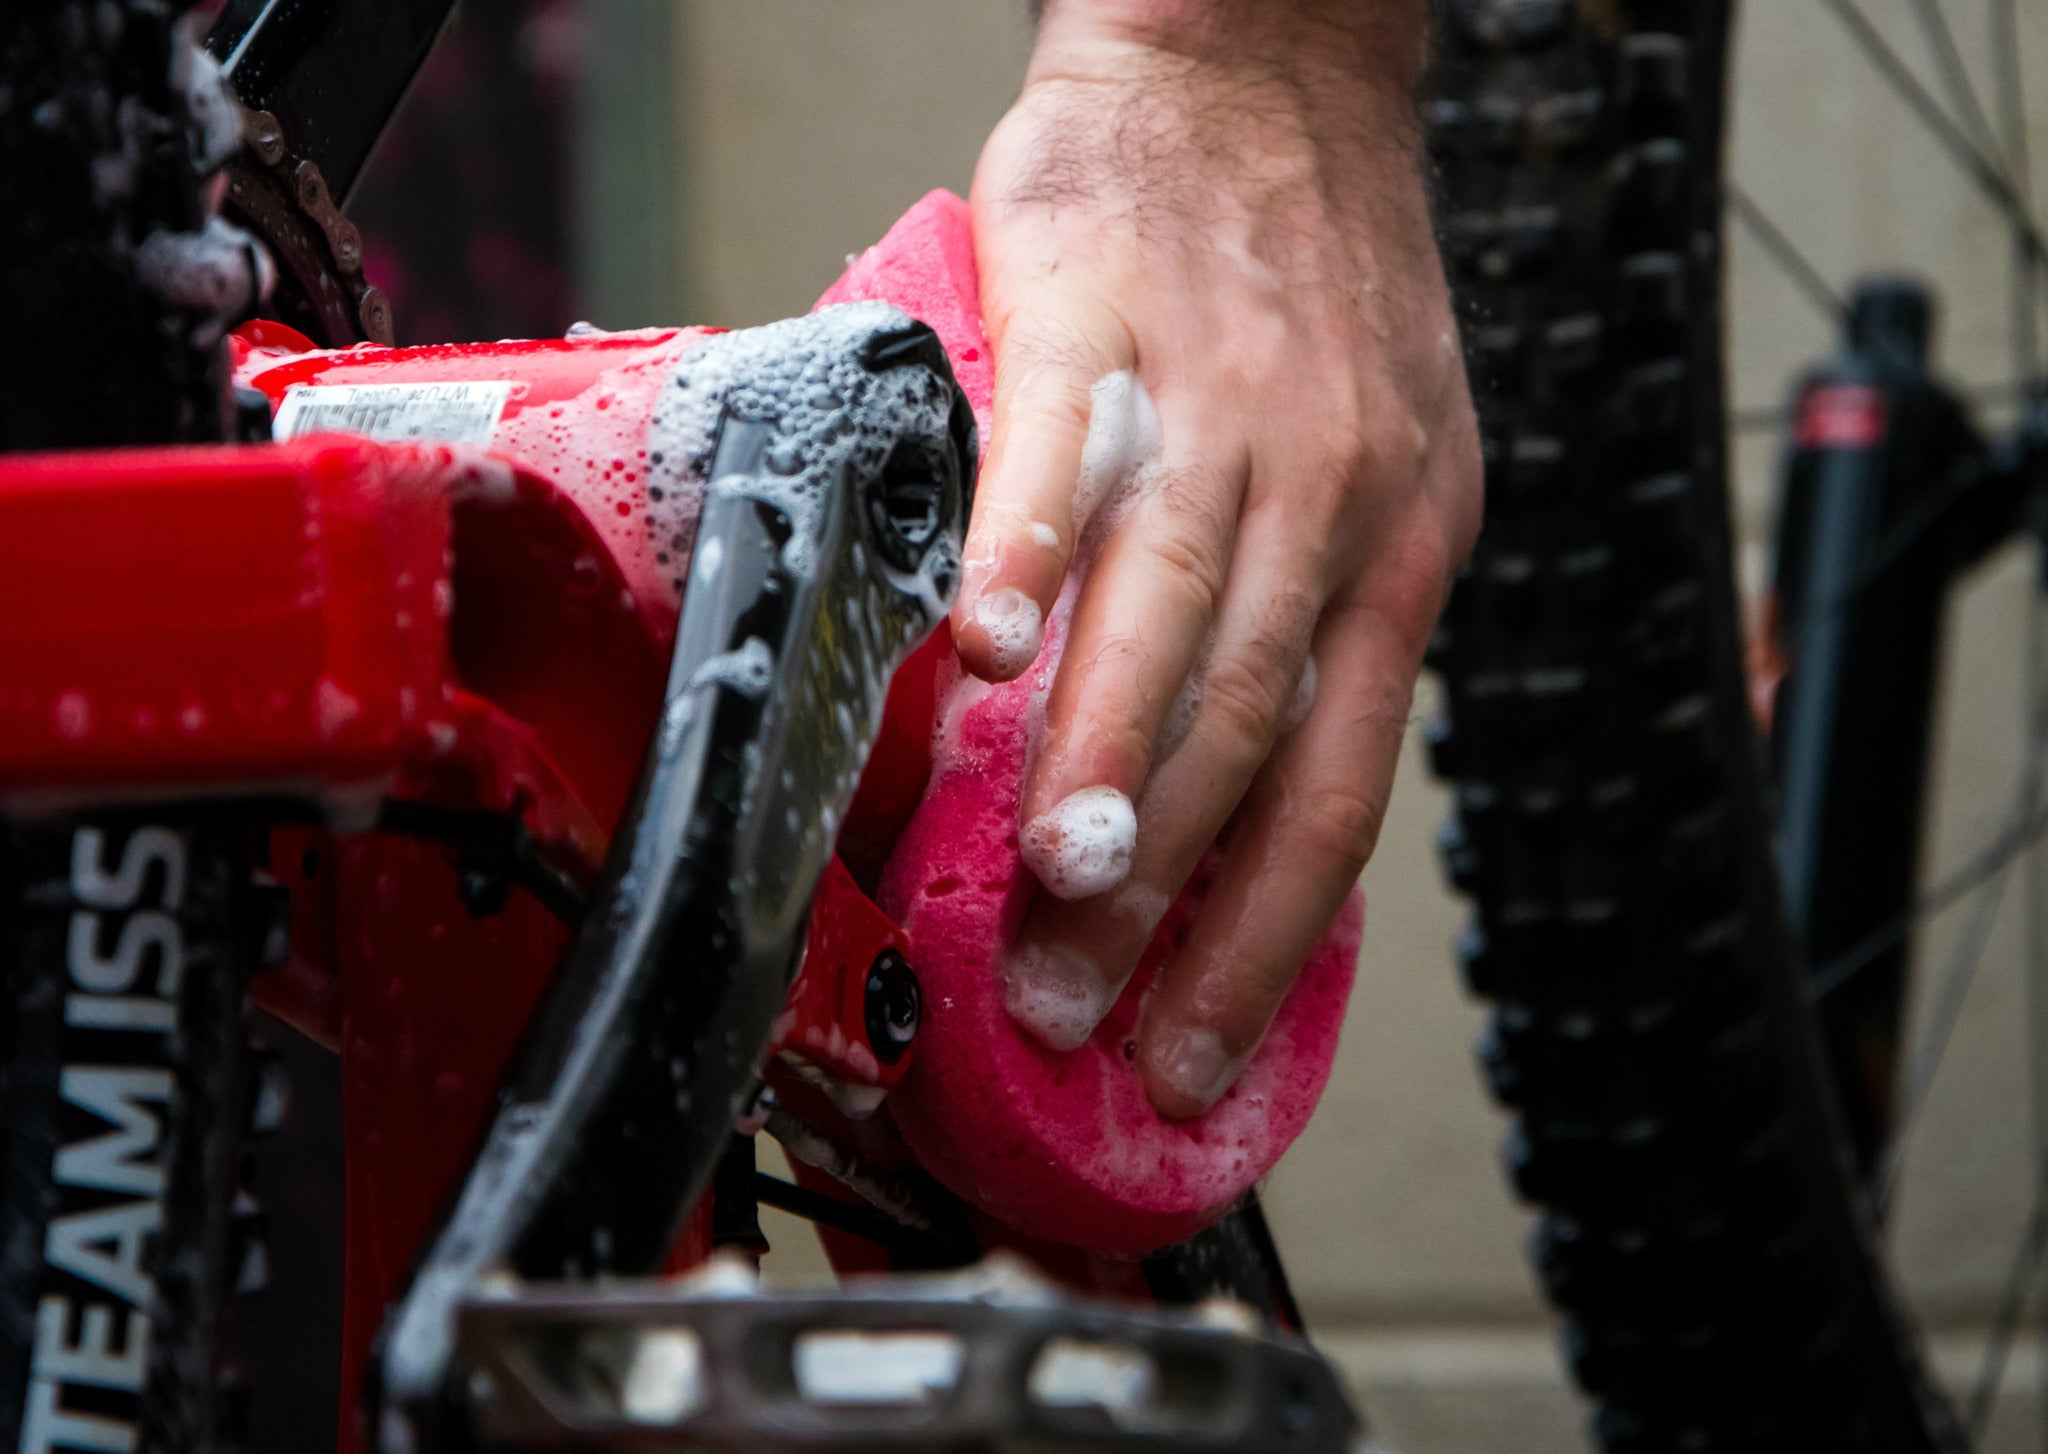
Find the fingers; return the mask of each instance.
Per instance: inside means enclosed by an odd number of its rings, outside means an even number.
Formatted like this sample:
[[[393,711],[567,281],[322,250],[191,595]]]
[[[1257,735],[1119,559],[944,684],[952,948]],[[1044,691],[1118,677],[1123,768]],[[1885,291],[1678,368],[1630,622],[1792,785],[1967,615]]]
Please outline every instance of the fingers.
[[[1198,1116],[1226,1092],[1259,1042],[1313,944],[1325,931],[1367,860],[1379,832],[1407,717],[1419,651],[1412,626],[1362,605],[1333,611],[1317,638],[1318,697],[1303,726],[1281,742],[1246,798],[1222,862],[1187,939],[1152,991],[1139,1030],[1138,1066],[1153,1104],[1170,1117]]]
[[[1012,321],[995,342],[997,374],[990,453],[979,485],[965,555],[962,588],[953,613],[954,636],[964,666],[987,681],[1013,680],[1037,657],[1045,620],[1058,594],[1077,542],[1076,498],[1100,381],[1130,371],[1136,360],[1129,332],[1111,310],[1079,299],[1033,299],[1034,317]]]
[[[1144,473],[1129,495],[1128,512],[1106,532],[1068,626],[1061,666],[1047,700],[1040,748],[1026,777],[1020,813],[1024,859],[1049,893],[1068,901],[1112,891],[1125,878],[1135,846],[1136,824],[1131,805],[1147,781],[1162,733],[1199,660],[1232,566],[1235,532],[1250,466],[1243,454],[1189,426],[1169,432],[1169,455]]]
[[[1207,661],[1175,705],[1157,763],[1137,803],[1137,843],[1128,875],[1116,889],[1074,903],[1040,894],[1028,909],[1004,969],[1012,1014],[1055,1048],[1069,1049],[1083,1041],[1113,1005],[1167,908],[1250,785],[1277,738],[1301,720],[1303,697],[1315,690],[1309,646],[1321,604],[1314,594],[1286,583],[1304,579],[1297,534],[1271,513],[1247,520]],[[1175,745],[1172,716],[1189,718]]]

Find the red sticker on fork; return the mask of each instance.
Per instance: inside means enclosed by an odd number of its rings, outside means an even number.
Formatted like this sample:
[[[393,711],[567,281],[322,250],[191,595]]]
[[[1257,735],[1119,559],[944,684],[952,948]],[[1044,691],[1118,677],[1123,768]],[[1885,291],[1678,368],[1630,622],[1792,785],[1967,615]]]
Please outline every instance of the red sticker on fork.
[[[1794,442],[1801,449],[1871,449],[1883,439],[1887,426],[1887,398],[1881,390],[1867,385],[1823,384],[1808,389],[1800,402]]]

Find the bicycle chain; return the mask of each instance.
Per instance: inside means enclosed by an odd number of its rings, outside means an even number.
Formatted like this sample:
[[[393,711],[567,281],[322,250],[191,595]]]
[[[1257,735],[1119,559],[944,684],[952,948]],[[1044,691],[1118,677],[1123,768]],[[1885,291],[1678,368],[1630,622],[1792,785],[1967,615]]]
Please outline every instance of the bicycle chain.
[[[391,347],[395,338],[389,298],[363,275],[364,246],[359,229],[340,212],[318,164],[292,153],[278,119],[268,112],[249,108],[238,102],[243,146],[224,168],[228,201],[294,277],[304,301],[319,325],[317,341],[328,347],[346,347],[362,341]]]

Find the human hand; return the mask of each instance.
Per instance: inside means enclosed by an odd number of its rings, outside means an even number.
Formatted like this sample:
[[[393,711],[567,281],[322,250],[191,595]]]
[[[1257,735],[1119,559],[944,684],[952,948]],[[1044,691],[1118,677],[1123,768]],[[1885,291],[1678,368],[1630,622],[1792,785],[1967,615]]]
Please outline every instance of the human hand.
[[[1416,156],[1410,96],[1423,51],[1421,0],[1065,0],[1046,15],[1024,93],[987,142],[972,189],[984,306],[998,372],[993,429],[953,620],[962,661],[978,677],[1007,681],[1027,670],[1069,573],[1081,581],[1020,810],[1025,857],[1041,881],[1006,965],[1011,1014],[1055,1049],[1078,1046],[1111,1007],[1165,910],[1220,831],[1228,841],[1199,916],[1146,1002],[1137,1061],[1154,1105],[1171,1116],[1198,1115],[1227,1090],[1364,864],[1379,834],[1424,645],[1479,522],[1478,441]]]

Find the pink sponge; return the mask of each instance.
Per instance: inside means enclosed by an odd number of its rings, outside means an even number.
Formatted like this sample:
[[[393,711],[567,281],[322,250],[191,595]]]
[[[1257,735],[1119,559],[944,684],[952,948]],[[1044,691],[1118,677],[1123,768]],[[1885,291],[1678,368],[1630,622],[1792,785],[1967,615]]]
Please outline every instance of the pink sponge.
[[[1186,1237],[1222,1213],[1271,1168],[1304,1127],[1328,1077],[1351,984],[1362,923],[1362,900],[1356,892],[1310,955],[1268,1034],[1231,1091],[1205,1117],[1168,1121],[1151,1109],[1134,1066],[1132,1039],[1144,990],[1186,932],[1207,879],[1207,863],[1165,916],[1131,984],[1089,1042],[1069,1054],[1050,1051],[1014,1024],[1003,1005],[1002,958],[1035,883],[1020,859],[1016,824],[1033,698],[1056,665],[1061,634],[1056,616],[1038,665],[1017,682],[991,688],[963,677],[951,660],[941,668],[939,745],[929,785],[882,872],[881,905],[906,930],[924,991],[925,1015],[912,1072],[889,1099],[897,1124],[924,1166],[960,1196],[1027,1234],[1102,1252],[1140,1253]],[[929,322],[945,342],[985,431],[992,378],[981,324],[966,207],[956,198],[936,192],[921,202],[820,301],[882,298]]]
[[[889,1100],[898,1125],[923,1164],[958,1194],[1025,1233],[1104,1252],[1141,1253],[1190,1235],[1224,1211],[1271,1168],[1304,1127],[1328,1077],[1350,988],[1362,923],[1362,898],[1354,892],[1329,933],[1315,947],[1267,1035],[1234,1087],[1207,1115],[1192,1121],[1168,1121],[1151,1108],[1132,1060],[1132,1039],[1145,988],[1184,936],[1206,882],[1208,864],[1168,911],[1129,986],[1091,1039],[1072,1053],[1053,1052],[1016,1026],[1005,1009],[1001,960],[1035,883],[1019,856],[1016,823],[1035,676],[1050,670],[1057,651],[1049,649],[1038,671],[1015,683],[984,689],[970,680],[941,695],[950,711],[932,781],[884,871],[881,906],[905,928],[925,992],[925,1016],[911,1073]]]

